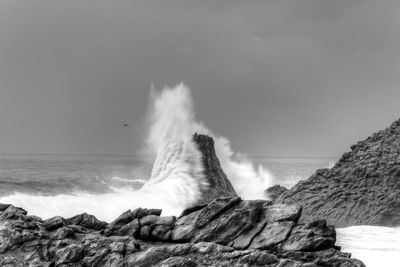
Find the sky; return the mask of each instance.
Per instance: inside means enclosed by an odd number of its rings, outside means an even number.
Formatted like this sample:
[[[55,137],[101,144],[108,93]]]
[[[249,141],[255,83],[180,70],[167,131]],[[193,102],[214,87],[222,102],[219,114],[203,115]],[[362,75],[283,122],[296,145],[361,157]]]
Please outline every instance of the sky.
[[[185,82],[192,90],[197,118],[218,134],[230,139],[235,150],[252,156],[337,157],[349,149],[350,145],[389,125],[400,116],[400,1],[350,0],[194,1],[117,1],[1,0],[0,5],[0,153],[123,154],[136,154],[141,150],[147,129],[145,121],[151,84],[159,89]]]

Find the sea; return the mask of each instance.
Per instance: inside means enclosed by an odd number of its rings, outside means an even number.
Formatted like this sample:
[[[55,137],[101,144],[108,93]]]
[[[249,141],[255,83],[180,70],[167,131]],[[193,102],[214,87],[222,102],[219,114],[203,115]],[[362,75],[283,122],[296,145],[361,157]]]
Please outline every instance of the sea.
[[[104,210],[104,202],[112,202],[123,209],[134,205],[135,199],[123,196],[134,195],[136,190],[140,189],[151,174],[152,158],[146,156],[88,155],[60,155],[38,154],[0,154],[0,203],[7,202],[26,209],[31,214],[40,215],[44,218],[49,217],[57,213],[64,215],[73,215],[85,211],[101,217],[102,212],[118,214],[119,210]],[[368,266],[377,267],[385,266],[390,267],[399,266],[400,252],[400,228],[396,228],[372,226],[354,226],[350,227],[337,229],[337,245],[342,246],[342,251],[352,253],[353,257],[360,259]],[[337,159],[333,158],[289,158],[255,157],[250,160],[261,165],[272,173],[274,184],[279,184],[289,188],[301,180],[306,179],[319,168],[330,168]]]

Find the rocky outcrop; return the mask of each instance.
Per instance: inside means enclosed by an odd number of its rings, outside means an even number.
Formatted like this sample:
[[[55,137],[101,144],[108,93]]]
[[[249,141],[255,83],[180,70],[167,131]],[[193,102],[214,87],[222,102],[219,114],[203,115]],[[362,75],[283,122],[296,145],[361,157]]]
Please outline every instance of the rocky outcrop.
[[[350,258],[350,254],[341,252],[335,245],[336,236],[335,229],[322,220],[300,225],[298,221],[301,214],[301,207],[296,205],[272,205],[270,201],[255,200],[251,201],[244,201],[239,198],[219,198],[202,208],[187,210],[179,217],[160,217],[161,210],[144,209],[128,210],[110,224],[99,221],[94,216],[83,214],[67,219],[56,217],[43,221],[38,217],[29,215],[23,209],[8,205],[0,205],[0,266],[7,266],[171,266],[263,266],[286,267],[297,266],[335,266],[358,267],[365,265],[360,261]]]
[[[265,193],[270,200],[274,201],[281,195],[288,190],[286,187],[279,185],[275,185],[270,187],[265,190]]]
[[[194,142],[196,143],[199,149],[202,154],[205,175],[208,181],[209,185],[208,189],[203,192],[202,198],[197,205],[204,205],[209,203],[216,198],[221,197],[237,197],[237,194],[234,189],[231,183],[222,169],[220,165],[219,159],[217,158],[214,146],[214,141],[211,137],[204,135],[195,133],[193,137]]]
[[[400,226],[400,120],[395,122],[388,128],[373,134],[365,140],[351,146],[351,151],[344,154],[332,169],[320,169],[307,180],[301,181],[295,186],[278,197],[275,203],[295,203],[303,206],[303,213],[300,222],[308,222],[320,218],[326,219],[329,223],[339,227],[357,225]]]

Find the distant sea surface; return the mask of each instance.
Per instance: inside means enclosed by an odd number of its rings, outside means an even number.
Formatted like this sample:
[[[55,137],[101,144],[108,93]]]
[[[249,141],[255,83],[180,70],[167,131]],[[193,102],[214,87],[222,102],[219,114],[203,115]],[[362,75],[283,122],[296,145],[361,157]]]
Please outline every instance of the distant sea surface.
[[[152,163],[150,157],[134,156],[96,155],[60,155],[38,154],[0,154],[0,197],[15,192],[19,192],[48,195],[80,191],[96,193],[101,193],[110,190],[110,186],[118,186],[124,182],[135,188],[140,188],[142,183],[136,181],[141,179],[148,180],[151,171]],[[300,180],[308,178],[316,169],[328,167],[335,159],[323,158],[250,158],[255,162],[260,163],[274,175],[274,182],[290,188]]]
[[[129,187],[138,190],[150,176],[152,164],[152,158],[136,156],[52,155],[26,154],[0,154],[0,198],[17,193],[21,194],[45,196],[63,195],[84,193],[97,194],[106,194],[113,191],[113,188]],[[361,259],[369,266],[398,266],[396,262],[400,254],[400,229],[395,228],[363,226],[338,229],[338,245],[342,246],[344,252],[352,252],[354,257]],[[262,165],[271,172],[274,178],[274,183],[290,188],[300,180],[306,179],[318,169],[330,167],[336,160],[335,158],[268,158],[256,157],[250,159]]]

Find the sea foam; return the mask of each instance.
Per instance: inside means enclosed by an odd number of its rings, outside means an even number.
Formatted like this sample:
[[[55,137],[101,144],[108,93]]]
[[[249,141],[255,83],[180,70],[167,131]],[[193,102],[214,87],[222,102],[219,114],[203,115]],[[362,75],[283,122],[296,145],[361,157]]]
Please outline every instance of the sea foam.
[[[184,83],[172,88],[165,88],[159,92],[151,89],[149,116],[149,132],[145,147],[146,152],[152,155],[154,162],[150,177],[132,177],[132,178],[147,181],[140,190],[136,190],[129,186],[117,187],[111,187],[111,192],[102,194],[94,194],[86,192],[77,192],[73,194],[62,194],[51,196],[44,196],[32,195],[16,192],[8,196],[0,198],[0,203],[9,203],[24,208],[30,213],[47,218],[57,215],[67,217],[84,212],[90,213],[105,221],[111,221],[124,211],[138,207],[159,208],[163,210],[163,215],[178,215],[183,209],[195,204],[201,197],[201,192],[209,186],[204,175],[201,154],[193,140],[193,133],[206,134],[212,136],[215,141],[215,148],[222,167],[240,197],[247,199],[266,199],[264,190],[272,184],[272,175],[264,168],[255,164],[243,155],[235,153],[230,146],[230,142],[227,138],[217,135],[202,123],[196,120],[193,105],[190,89]],[[116,180],[130,179],[131,177],[120,177]]]

